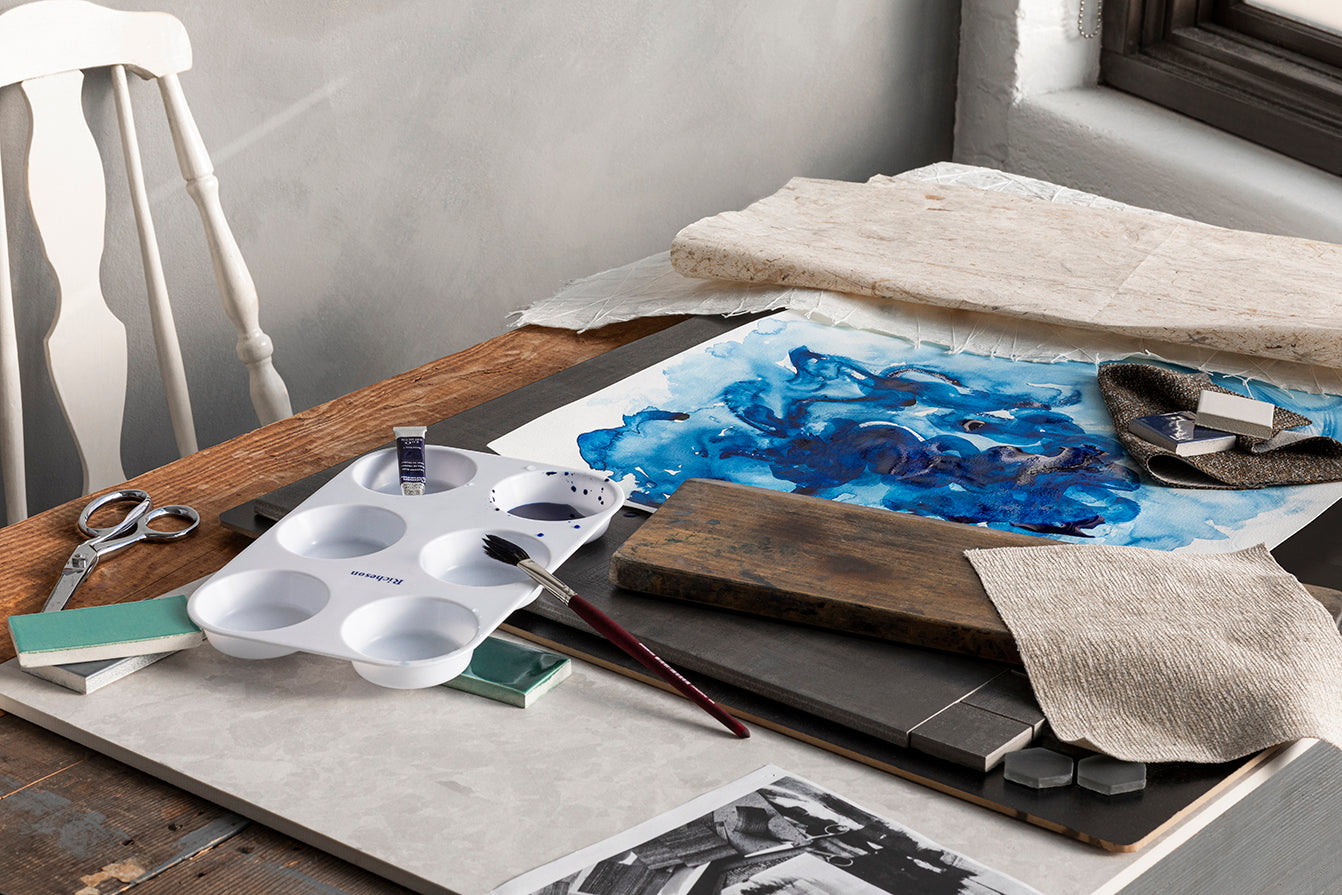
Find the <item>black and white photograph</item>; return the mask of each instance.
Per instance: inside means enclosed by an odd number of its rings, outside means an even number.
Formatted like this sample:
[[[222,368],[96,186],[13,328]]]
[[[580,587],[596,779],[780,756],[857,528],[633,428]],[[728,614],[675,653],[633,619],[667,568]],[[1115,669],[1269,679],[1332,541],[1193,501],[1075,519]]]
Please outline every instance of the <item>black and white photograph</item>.
[[[939,845],[909,829],[860,808],[838,794],[776,768],[766,768],[716,792],[717,804],[705,813],[703,798],[600,844],[518,878],[496,891],[498,895],[819,895],[1038,895],[1035,889]]]

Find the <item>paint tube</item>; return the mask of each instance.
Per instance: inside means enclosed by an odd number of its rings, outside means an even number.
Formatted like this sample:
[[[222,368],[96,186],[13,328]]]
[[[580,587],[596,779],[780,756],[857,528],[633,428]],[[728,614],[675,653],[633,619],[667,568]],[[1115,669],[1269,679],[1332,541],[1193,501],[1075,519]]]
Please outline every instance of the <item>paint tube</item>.
[[[427,479],[425,444],[426,427],[420,426],[393,427],[396,444],[401,494],[409,496],[423,495],[425,491]]]

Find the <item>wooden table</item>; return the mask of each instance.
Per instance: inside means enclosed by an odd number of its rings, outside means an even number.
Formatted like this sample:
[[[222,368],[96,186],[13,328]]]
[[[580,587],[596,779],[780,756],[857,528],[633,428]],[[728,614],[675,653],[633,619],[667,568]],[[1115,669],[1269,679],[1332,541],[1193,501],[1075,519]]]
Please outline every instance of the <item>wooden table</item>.
[[[407,890],[13,716],[0,716],[0,895],[104,894],[123,890],[134,879],[139,893],[399,893]],[[203,519],[200,532],[179,544],[139,547],[106,563],[74,598],[76,607],[152,597],[220,568],[251,541],[218,525],[218,513],[388,442],[392,425],[436,422],[676,322],[665,319],[638,321],[582,335],[553,330],[521,329],[213,447],[131,480],[161,501],[194,505]],[[1193,818],[1188,835],[1162,855],[1157,844],[1125,893],[1262,891],[1256,880],[1271,880],[1281,892],[1332,891],[1318,880],[1341,881],[1326,845],[1342,833],[1342,752],[1314,749],[1274,772],[1273,786],[1245,785],[1240,801]],[[76,540],[75,521],[87,498],[81,498],[0,531],[6,576],[0,583],[0,611],[6,615],[38,611]],[[944,812],[943,823],[999,816],[910,783],[899,801],[922,806],[904,814],[920,826]],[[1096,860],[1083,846],[1003,817],[996,834],[1006,849],[1019,839],[1077,859]],[[13,656],[8,637],[0,638],[0,661]],[[1055,856],[1055,868],[1065,872],[1069,865]],[[1330,554],[1309,546],[1305,551],[1327,558]]]
[[[0,892],[5,895],[90,894],[116,892],[132,880],[153,877],[135,886],[136,893],[400,893],[406,890],[19,719],[0,712]],[[219,526],[218,513],[387,442],[392,425],[433,423],[676,322],[678,317],[635,321],[580,335],[565,331],[531,328],[514,331],[204,450],[133,479],[127,485],[149,491],[159,503],[183,503],[199,510],[201,530],[184,541],[138,548],[103,564],[72,600],[72,608],[148,598],[218,569],[251,542]],[[88,498],[81,497],[0,531],[0,550],[6,575],[0,581],[0,615],[38,612],[77,538],[75,522]],[[8,634],[0,639],[0,662],[15,655]]]

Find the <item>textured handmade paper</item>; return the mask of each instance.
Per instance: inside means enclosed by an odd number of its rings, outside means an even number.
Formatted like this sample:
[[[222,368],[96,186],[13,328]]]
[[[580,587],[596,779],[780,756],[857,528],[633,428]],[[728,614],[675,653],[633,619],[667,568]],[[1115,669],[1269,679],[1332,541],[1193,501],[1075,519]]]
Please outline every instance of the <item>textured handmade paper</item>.
[[[1322,606],[1260,546],[1217,555],[1176,554],[1130,547],[1060,545],[1055,547],[998,548],[965,551],[1016,641],[1040,705],[1057,736],[1129,761],[1225,762],[1289,740],[1312,736],[1342,745],[1342,634]]]
[[[1189,344],[1330,367],[1342,366],[1342,318],[1336,298],[1342,275],[1342,247],[1309,240],[1230,230],[1180,219],[1061,204],[966,187],[929,185],[897,177],[875,177],[866,184],[795,178],[779,191],[738,212],[726,212],[687,226],[674,240],[670,260],[686,276],[815,288],[982,311],[1178,344]]]
[[[644,316],[692,314],[727,316],[788,308],[805,314],[808,318],[912,338],[916,343],[929,342],[961,352],[1032,361],[1077,360],[1097,363],[1146,355],[1198,369],[1271,383],[1286,388],[1342,395],[1342,369],[1320,367],[1187,344],[1177,344],[993,313],[808,288],[685,277],[672,267],[668,252],[663,252],[568,284],[557,293],[515,313],[512,326],[536,325],[585,330]],[[897,177],[930,185],[970,187],[1043,201],[1170,220],[1173,216],[1125,204],[1044,181],[994,169],[948,162],[939,162],[900,173]]]

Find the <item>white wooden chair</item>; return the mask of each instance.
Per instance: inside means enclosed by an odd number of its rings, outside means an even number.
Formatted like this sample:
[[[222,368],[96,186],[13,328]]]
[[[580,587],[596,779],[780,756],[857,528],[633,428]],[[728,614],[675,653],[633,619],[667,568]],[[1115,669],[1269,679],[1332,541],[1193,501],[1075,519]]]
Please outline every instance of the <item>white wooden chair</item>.
[[[257,293],[223,213],[211,163],[186,103],[177,75],[191,66],[191,47],[182,22],[164,13],[112,11],[81,0],[38,0],[0,13],[0,88],[19,85],[32,116],[28,161],[29,206],[60,293],[55,320],[46,338],[47,366],[83,463],[85,493],[125,480],[120,451],[128,362],[126,328],[104,303],[99,276],[106,211],[106,189],[99,151],[82,111],[83,70],[109,67],[135,221],[138,231],[156,347],[178,449],[184,456],[198,449],[183,366],[149,207],[130,102],[126,71],[158,83],[186,189],[198,205],[224,307],[238,331],[237,354],[249,371],[251,396],[260,422],[267,423],[291,414],[287,389],[271,364],[272,343],[259,326]],[[19,366],[6,226],[0,212],[0,456],[8,517],[11,523],[27,515]]]

